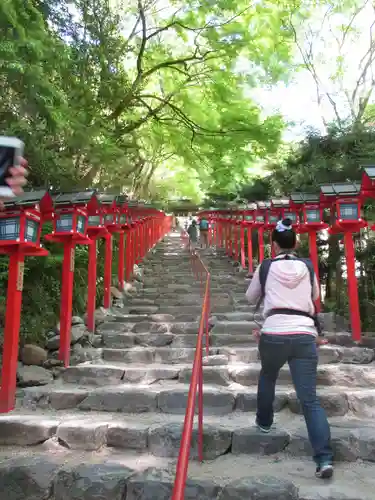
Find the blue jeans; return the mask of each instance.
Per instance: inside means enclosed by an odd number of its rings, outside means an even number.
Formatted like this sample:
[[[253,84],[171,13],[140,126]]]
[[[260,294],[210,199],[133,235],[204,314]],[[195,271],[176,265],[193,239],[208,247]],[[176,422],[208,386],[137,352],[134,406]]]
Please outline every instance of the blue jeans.
[[[318,359],[316,342],[314,336],[306,334],[279,335],[261,334],[259,348],[261,363],[261,370],[258,385],[257,408],[257,421],[260,426],[268,427],[272,425],[274,416],[273,409],[276,382],[280,370],[286,362],[288,362],[293,382],[297,396],[301,404],[311,445],[314,451],[314,461],[319,465],[332,462],[333,455],[330,443],[330,429],[325,411],[321,406],[316,393],[316,383]]]

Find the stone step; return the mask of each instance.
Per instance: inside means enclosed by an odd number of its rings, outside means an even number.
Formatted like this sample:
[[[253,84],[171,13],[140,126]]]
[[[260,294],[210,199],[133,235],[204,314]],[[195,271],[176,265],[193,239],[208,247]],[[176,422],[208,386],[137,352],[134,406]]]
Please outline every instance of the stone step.
[[[61,412],[61,415],[44,416],[40,413],[0,415],[0,446],[34,446],[55,440],[56,448],[62,446],[71,450],[98,451],[106,447],[116,450],[138,450],[156,457],[177,458],[179,450],[184,418],[184,415],[163,415],[150,413],[142,415],[110,414],[106,415],[93,413]],[[305,426],[300,417],[279,413],[278,422],[269,434],[262,433],[254,426],[254,415],[234,414],[229,418],[224,416],[206,416],[203,428],[203,455],[205,460],[214,460],[223,455],[269,455],[278,458],[280,453],[285,452],[294,457],[311,457],[312,453]],[[372,420],[344,419],[338,417],[331,421],[332,444],[335,462],[375,461],[375,426]],[[195,422],[193,430],[191,458],[197,459],[197,423]]]
[[[9,500],[30,499],[30,490],[35,500],[47,498],[54,500],[166,500],[171,498],[175,478],[176,458],[156,457],[135,451],[119,451],[115,453],[109,448],[105,449],[109,454],[104,462],[101,453],[70,450],[51,442],[25,450],[18,448],[12,453],[5,449],[0,455],[0,477],[3,485],[7,485],[10,491],[6,491]],[[189,463],[189,475],[184,496],[184,500],[248,500],[252,499],[293,500],[373,500],[375,468],[371,463],[339,463],[335,470],[336,481],[325,483],[318,481],[313,476],[314,468],[310,460],[305,458],[292,459],[281,452],[277,460],[272,456],[224,455],[211,462],[200,464],[193,462]],[[46,447],[57,448],[58,454],[53,457]]]
[[[148,347],[134,346],[136,347],[125,349],[103,349],[103,359],[110,362],[137,363],[151,364],[152,363],[165,363],[169,364],[192,363],[195,356],[195,348],[181,348],[183,349],[169,347],[163,348]],[[218,349],[210,349],[210,355],[218,355]],[[204,348],[203,355],[206,356],[206,352]],[[225,356],[227,363],[228,361],[228,356]]]
[[[373,364],[365,365],[343,364],[325,364],[318,366],[317,375],[317,384],[320,386],[334,386],[372,388],[375,383],[375,372]],[[257,384],[260,368],[259,363],[250,363],[246,364],[236,364],[225,366],[207,366],[203,367],[203,378],[205,383],[227,386],[234,382],[243,386],[252,386]],[[278,382],[288,384],[292,383],[289,367],[285,366],[279,372]],[[178,379],[184,383],[190,383],[192,368],[188,367],[180,369]]]
[[[189,389],[189,385],[179,383],[175,381],[165,381],[161,384],[136,384],[122,383],[119,379],[111,385],[105,385],[98,387],[59,383],[41,387],[26,388],[21,391],[19,397],[20,405],[33,411],[37,408],[53,410],[67,410],[75,408],[84,411],[139,413],[157,412],[172,414],[185,414]],[[371,418],[375,416],[375,389],[352,388],[333,386],[335,387],[318,387],[318,394],[322,405],[330,417],[337,416],[352,415],[358,417]],[[250,387],[244,387],[234,384],[224,387],[205,384],[204,389],[204,415],[221,415],[230,414],[235,411],[240,412],[252,412],[256,410],[257,392],[256,386]],[[292,386],[277,386],[274,408],[276,412],[286,409],[295,414],[301,414],[301,409]]]
[[[129,364],[118,362],[107,363],[104,361],[100,362],[88,362],[66,368],[61,375],[63,381],[67,383],[88,384],[99,386],[117,384],[121,381],[128,383],[144,383],[149,384],[164,380],[178,380],[183,383],[190,383],[192,368],[191,363],[185,364]],[[322,364],[318,366],[317,375],[317,385],[322,386],[333,386],[373,388],[375,380],[375,372],[373,364],[366,365],[340,364]],[[204,383],[222,386],[228,386],[235,383],[245,387],[257,385],[260,369],[260,363],[232,363],[225,366],[203,366],[203,377]],[[279,372],[278,381],[282,384],[292,384],[289,368],[285,365]]]
[[[364,365],[374,362],[375,354],[373,349],[358,347],[347,347],[327,344],[319,347],[318,351],[319,359],[319,364],[330,364],[334,363],[355,364],[364,364]],[[226,356],[230,363],[253,363],[259,359],[258,350],[257,346],[251,347],[232,348],[224,347],[212,350],[211,355]],[[215,356],[214,356],[212,364],[221,364],[219,362],[215,363]]]
[[[104,348],[102,352],[104,361],[111,361],[129,363],[143,363],[147,364],[154,363],[188,363],[194,360],[195,352],[195,348],[191,347],[181,349],[169,347],[160,348],[156,347],[150,347],[134,346],[133,348],[119,349],[108,349]],[[319,364],[326,364],[337,363],[370,364],[374,359],[374,351],[371,349],[356,347],[351,348],[331,345],[326,345],[319,348]],[[253,345],[253,347],[231,348],[210,348],[210,353],[207,358],[205,348],[203,351],[203,363],[206,365],[225,365],[239,363],[253,363],[259,360],[258,347]]]

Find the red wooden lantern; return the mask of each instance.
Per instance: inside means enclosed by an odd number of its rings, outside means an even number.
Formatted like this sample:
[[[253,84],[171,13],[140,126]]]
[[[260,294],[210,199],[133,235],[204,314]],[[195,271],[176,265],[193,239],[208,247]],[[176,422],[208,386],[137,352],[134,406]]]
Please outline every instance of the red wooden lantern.
[[[298,230],[298,226],[300,222],[300,216],[298,211],[295,207],[291,202],[289,198],[283,199],[275,199],[271,200],[272,211],[277,218],[276,222],[283,219],[288,218],[291,220],[292,224],[296,230]]]
[[[266,227],[267,221],[266,215],[268,210],[269,210],[271,205],[270,202],[264,201],[256,201],[257,209],[255,212],[255,225],[258,230],[258,235],[259,257],[259,264],[264,260],[264,231]]]
[[[111,306],[111,296],[112,274],[112,259],[113,233],[123,231],[119,222],[120,214],[120,207],[117,203],[117,194],[103,193],[98,195],[98,199],[100,203],[104,219],[104,225],[108,232],[105,236],[105,255],[104,278],[104,291],[103,304],[104,308],[109,309]]]
[[[24,270],[24,260],[26,256],[45,256],[49,253],[42,247],[40,241],[42,220],[46,214],[51,214],[53,209],[52,199],[48,191],[42,190],[31,192],[27,192],[20,196],[4,201],[5,209],[0,214],[0,254],[9,255],[9,263],[7,297],[6,306],[0,392],[0,413],[12,411],[15,403],[17,369],[19,345],[19,336]]]
[[[65,366],[69,366],[71,331],[72,304],[74,273],[75,247],[78,244],[90,244],[91,242],[87,235],[87,226],[88,212],[97,208],[98,202],[94,191],[79,192],[55,195],[54,200],[55,212],[52,214],[53,230],[51,234],[45,236],[45,240],[57,243],[62,243],[64,247],[64,253],[61,292],[60,325],[60,336],[59,359],[63,361]]]
[[[321,186],[321,200],[330,205],[331,211],[332,225],[330,229],[330,233],[343,233],[346,260],[350,314],[353,340],[360,341],[361,337],[361,327],[357,279],[355,269],[355,250],[353,238],[353,233],[357,232],[362,228],[367,226],[367,222],[361,217],[362,203],[361,184],[349,182],[347,183],[328,184]]]
[[[243,212],[243,219],[242,224],[243,230],[247,232],[247,251],[248,269],[249,273],[253,273],[254,269],[253,268],[253,262],[252,239],[252,229],[255,225],[255,215],[257,207],[255,203],[249,203],[245,208]]]
[[[300,222],[297,228],[298,232],[302,234],[307,233],[309,240],[309,247],[310,257],[313,264],[316,277],[319,284],[319,266],[317,242],[317,232],[328,228],[329,226],[323,221],[323,204],[320,203],[320,196],[315,194],[307,193],[293,193],[290,197],[290,204],[300,215]],[[321,303],[320,299],[316,303],[317,312],[320,312],[321,308]]]
[[[361,184],[361,188],[360,190],[363,198],[375,198],[375,166],[369,166],[363,168],[362,180]]]
[[[360,189],[363,200],[365,198],[370,198],[375,199],[375,167],[373,166],[368,167],[364,167],[362,177],[361,189]],[[370,230],[375,231],[375,225],[372,225]]]

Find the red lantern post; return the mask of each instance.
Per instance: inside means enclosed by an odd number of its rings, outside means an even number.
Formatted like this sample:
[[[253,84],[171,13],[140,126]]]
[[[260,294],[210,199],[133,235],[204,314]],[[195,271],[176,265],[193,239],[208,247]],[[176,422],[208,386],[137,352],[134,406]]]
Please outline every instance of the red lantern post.
[[[64,194],[57,195],[54,199],[55,212],[52,214],[53,226],[53,230],[51,234],[44,236],[47,241],[63,244],[64,251],[61,292],[60,323],[60,336],[59,359],[64,362],[65,367],[69,366],[71,333],[72,305],[74,277],[75,249],[75,245],[86,245],[92,242],[87,236],[87,215],[91,204],[97,204],[94,190],[85,192]]]
[[[366,227],[368,223],[361,217],[361,208],[362,202],[361,185],[358,183],[342,183],[338,184],[329,184],[321,186],[321,200],[330,204],[333,223],[329,231],[334,234],[344,233],[344,242],[347,272],[347,276],[350,316],[353,340],[357,341],[361,341],[361,325],[358,292],[358,288],[355,265],[355,250],[353,238],[353,233],[359,232],[361,228]]]
[[[10,199],[5,202],[5,210],[0,213],[0,254],[9,255],[8,285],[6,306],[1,376],[0,399],[0,413],[8,412],[14,409],[15,402],[17,369],[19,345],[19,335],[21,312],[24,269],[24,260],[26,256],[47,256],[48,252],[42,247],[40,241],[42,222],[43,217],[52,213],[53,207],[51,196],[45,189],[41,191],[28,192],[18,197]]]
[[[255,203],[257,207],[255,214],[255,222],[254,224],[257,229],[258,235],[259,259],[259,265],[264,259],[264,231],[266,227],[266,215],[267,211],[270,207],[270,202],[259,201]]]
[[[87,234],[92,242],[89,245],[88,281],[87,310],[87,327],[90,332],[94,332],[95,330],[96,290],[97,292],[97,241],[102,238],[104,238],[108,235],[108,231],[105,226],[104,221],[104,216],[103,211],[97,198],[97,204],[90,207],[88,211],[88,221]]]
[[[257,208],[256,203],[249,203],[247,207],[244,212],[244,219],[242,223],[246,229],[247,233],[247,249],[248,269],[249,273],[254,273],[253,264],[253,260],[252,237],[252,230],[256,225],[255,220],[255,216]]]

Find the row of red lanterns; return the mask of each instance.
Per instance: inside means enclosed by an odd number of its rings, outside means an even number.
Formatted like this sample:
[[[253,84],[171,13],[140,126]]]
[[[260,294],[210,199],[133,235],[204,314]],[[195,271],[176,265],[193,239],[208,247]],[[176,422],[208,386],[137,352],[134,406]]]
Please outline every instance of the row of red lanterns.
[[[45,256],[49,254],[41,243],[42,224],[46,222],[52,222],[52,232],[44,237],[46,241],[61,243],[64,248],[61,291],[59,359],[68,367],[70,355],[70,340],[74,278],[75,249],[77,245],[89,245],[87,323],[87,328],[94,332],[95,324],[97,274],[97,240],[105,239],[104,307],[109,308],[111,304],[112,266],[112,244],[114,235],[119,234],[118,267],[118,287],[123,290],[125,281],[129,281],[135,264],[140,263],[148,251],[170,230],[171,219],[162,212],[145,204],[127,200],[126,197],[112,194],[101,194],[91,191],[52,195],[47,189],[25,193],[20,197],[9,199],[5,204],[5,210],[0,213],[0,254],[9,254],[9,269],[3,352],[2,376],[0,394],[0,412],[8,412],[14,407],[19,341],[19,334],[22,298],[24,262],[26,256]]]
[[[375,167],[368,167],[364,169],[361,183],[346,182],[321,185],[319,195],[307,193],[295,193],[286,198],[262,202],[251,203],[245,207],[219,210],[211,209],[199,213],[199,217],[207,217],[211,224],[210,241],[220,247],[224,248],[228,255],[241,262],[242,267],[245,268],[247,259],[249,272],[253,273],[252,229],[258,230],[258,247],[259,263],[264,259],[264,231],[272,232],[279,219],[290,218],[296,231],[301,234],[308,234],[310,255],[317,277],[319,276],[319,268],[317,244],[317,232],[328,228],[330,233],[343,234],[347,271],[349,306],[353,341],[361,341],[361,327],[357,280],[355,268],[355,251],[353,234],[368,225],[362,216],[364,198],[375,198]],[[330,213],[329,225],[324,219],[324,212],[328,209]],[[247,257],[245,253],[245,231],[247,231]],[[320,312],[320,302],[317,307]],[[375,225],[370,228],[375,230]]]

